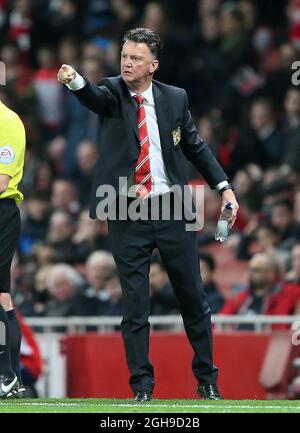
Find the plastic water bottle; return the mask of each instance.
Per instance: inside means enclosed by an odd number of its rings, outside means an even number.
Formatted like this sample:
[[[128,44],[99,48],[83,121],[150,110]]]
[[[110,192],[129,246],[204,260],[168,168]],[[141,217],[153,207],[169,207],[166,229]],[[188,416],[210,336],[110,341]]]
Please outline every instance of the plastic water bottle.
[[[232,212],[233,206],[231,202],[227,203],[223,211],[222,212],[218,221],[216,230],[215,235],[215,240],[217,241],[224,242],[228,237],[229,229],[228,222]]]

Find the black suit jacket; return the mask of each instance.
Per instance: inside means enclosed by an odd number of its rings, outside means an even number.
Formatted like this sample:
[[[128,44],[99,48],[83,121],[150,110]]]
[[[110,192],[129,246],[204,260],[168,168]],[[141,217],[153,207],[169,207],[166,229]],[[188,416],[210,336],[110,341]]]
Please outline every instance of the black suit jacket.
[[[128,177],[132,175],[139,155],[139,144],[137,122],[137,106],[130,94],[126,85],[120,76],[102,79],[98,86],[93,85],[89,82],[81,89],[73,92],[81,103],[98,114],[102,126],[101,130],[100,157],[96,164],[92,192],[90,216],[96,218],[96,206],[102,198],[96,196],[96,191],[99,186],[106,184],[111,185],[119,191],[119,177]],[[187,179],[182,168],[184,156],[193,163],[212,189],[220,182],[229,179],[204,141],[200,138],[188,107],[188,100],[185,90],[153,80],[153,91],[161,143],[163,158],[167,174],[172,185],[178,185],[182,187],[188,183]],[[171,132],[179,126],[181,130],[181,142],[175,147]]]

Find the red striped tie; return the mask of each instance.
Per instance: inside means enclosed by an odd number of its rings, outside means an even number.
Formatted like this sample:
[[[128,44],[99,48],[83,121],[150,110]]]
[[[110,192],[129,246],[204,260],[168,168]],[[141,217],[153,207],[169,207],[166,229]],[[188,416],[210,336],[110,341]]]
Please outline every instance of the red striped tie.
[[[136,194],[145,199],[149,194],[152,188],[152,184],[150,162],[150,157],[149,150],[150,142],[147,127],[145,108],[144,109],[143,103],[144,99],[141,95],[134,96],[138,104],[137,119],[139,136],[140,146],[140,152],[138,160],[135,169],[135,186]]]

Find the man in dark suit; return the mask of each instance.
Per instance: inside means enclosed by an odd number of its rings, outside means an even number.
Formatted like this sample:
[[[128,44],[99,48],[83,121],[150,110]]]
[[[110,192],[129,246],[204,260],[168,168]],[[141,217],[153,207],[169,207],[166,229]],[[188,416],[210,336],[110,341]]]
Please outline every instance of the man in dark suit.
[[[163,201],[175,184],[182,188],[188,183],[183,168],[183,155],[194,163],[212,189],[217,189],[222,196],[222,209],[229,200],[233,205],[230,227],[234,224],[238,207],[235,197],[226,175],[205,143],[200,138],[189,111],[186,91],[152,80],[157,67],[160,44],[159,35],[148,29],[140,28],[131,30],[125,34],[121,55],[121,76],[102,79],[98,86],[92,85],[69,65],[63,65],[58,73],[58,80],[69,87],[81,103],[97,113],[102,125],[101,146],[101,156],[96,165],[90,216],[96,219],[103,196],[99,197],[99,187],[106,184],[114,187],[118,197],[124,196],[134,202],[147,203],[158,198]],[[136,401],[151,401],[154,384],[153,367],[148,358],[150,301],[149,296],[149,270],[151,254],[156,246],[159,250],[180,306],[187,335],[195,353],[192,366],[198,385],[198,393],[206,399],[221,399],[217,384],[217,369],[213,364],[210,310],[205,298],[200,274],[195,231],[186,231],[185,218],[178,220],[172,207],[169,220],[162,218],[156,219],[108,218],[109,233],[113,255],[118,267],[123,294],[122,305],[123,312],[122,331],[128,367],[131,373],[130,382]],[[119,188],[119,177],[125,178],[134,187],[132,199],[132,188]]]

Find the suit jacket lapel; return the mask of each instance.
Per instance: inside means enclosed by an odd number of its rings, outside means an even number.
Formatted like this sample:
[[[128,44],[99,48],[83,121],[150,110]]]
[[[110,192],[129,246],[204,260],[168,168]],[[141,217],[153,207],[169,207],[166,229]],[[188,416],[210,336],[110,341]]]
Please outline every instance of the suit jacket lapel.
[[[136,144],[139,146],[139,138],[137,122],[137,107],[132,97],[131,97],[127,87],[124,82],[123,90],[124,102],[124,106],[125,112],[130,121],[137,139],[138,140]]]
[[[166,99],[161,91],[157,85],[153,81],[153,92],[154,96],[156,113],[157,117],[159,131],[162,151],[164,159],[167,160],[168,158],[168,153],[171,149],[170,122],[170,113],[167,99]]]

